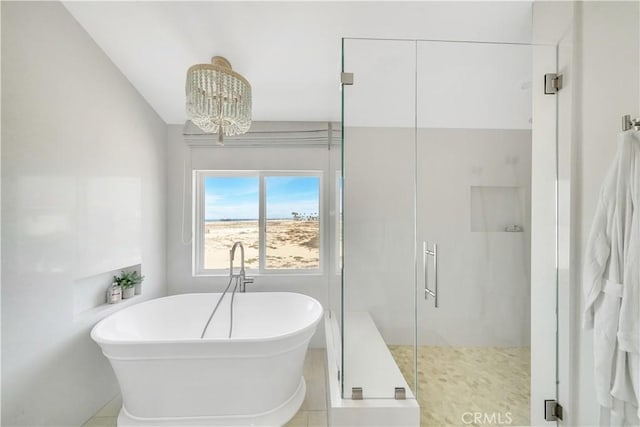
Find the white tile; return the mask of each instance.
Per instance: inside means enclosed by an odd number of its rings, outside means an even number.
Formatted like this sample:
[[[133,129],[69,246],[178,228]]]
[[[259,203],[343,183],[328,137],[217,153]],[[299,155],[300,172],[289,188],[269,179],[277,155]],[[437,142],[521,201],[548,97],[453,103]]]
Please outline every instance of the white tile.
[[[120,395],[118,395],[108,403],[99,411],[95,415],[95,417],[117,417],[121,408],[122,404],[122,400]]]
[[[304,374],[307,387],[306,396],[301,409],[307,411],[326,411],[327,406],[326,401],[324,358],[324,349],[309,349],[306,356]]]
[[[117,417],[93,417],[82,426],[85,427],[117,427]]]
[[[302,409],[308,411],[323,411],[327,409],[326,402],[326,395],[323,383],[323,380],[316,380],[312,381],[308,381],[306,395],[302,405]]]
[[[303,373],[306,379],[312,377],[316,375],[318,355],[319,352],[323,350],[320,349],[308,349],[307,352],[304,363]]]
[[[324,366],[325,360],[325,351],[322,349],[309,349],[307,356],[307,360],[306,360],[308,367],[306,374],[310,375],[311,378],[315,378],[324,380],[325,370]]]
[[[308,415],[309,413],[305,411],[299,411],[284,427],[307,427],[308,423]]]
[[[309,412],[308,427],[327,427],[327,415],[326,411],[313,411]]]

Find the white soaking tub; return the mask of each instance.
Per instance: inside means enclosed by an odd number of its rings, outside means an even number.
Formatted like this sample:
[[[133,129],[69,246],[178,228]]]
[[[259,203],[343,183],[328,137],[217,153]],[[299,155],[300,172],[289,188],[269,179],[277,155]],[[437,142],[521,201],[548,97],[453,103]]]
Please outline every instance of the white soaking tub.
[[[112,365],[121,389],[123,405],[118,418],[118,426],[279,426],[291,419],[301,406],[306,390],[302,369],[308,344],[323,314],[322,306],[315,299],[301,294],[280,292],[236,293],[233,310],[233,335],[229,338],[229,303],[231,295],[227,294],[215,315],[204,338],[200,338],[204,326],[220,295],[216,293],[176,295],[149,301],[126,308],[104,319],[93,328],[91,336],[100,346]]]

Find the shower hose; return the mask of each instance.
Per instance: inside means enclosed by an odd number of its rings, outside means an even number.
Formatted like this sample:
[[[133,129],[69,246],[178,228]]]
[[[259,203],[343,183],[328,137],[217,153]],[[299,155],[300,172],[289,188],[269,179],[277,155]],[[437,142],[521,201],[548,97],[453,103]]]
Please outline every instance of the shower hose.
[[[220,305],[224,297],[228,291],[235,277],[235,283],[232,292],[231,300],[230,305],[230,322],[228,338],[231,338],[233,327],[233,307],[234,299],[237,288],[239,284],[240,276],[231,276],[229,282],[221,296],[219,298],[207,321],[200,338],[204,338],[206,332],[209,325]]]

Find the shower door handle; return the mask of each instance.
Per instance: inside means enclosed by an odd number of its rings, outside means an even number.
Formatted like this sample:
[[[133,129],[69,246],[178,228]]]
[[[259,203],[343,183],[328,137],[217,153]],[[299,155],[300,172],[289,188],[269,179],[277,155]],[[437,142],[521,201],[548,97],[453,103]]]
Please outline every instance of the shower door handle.
[[[423,241],[423,270],[425,286],[424,290],[425,292],[425,300],[427,300],[429,295],[434,298],[434,307],[438,309],[438,251],[436,242],[433,245],[433,249],[429,249],[427,246],[427,242]],[[428,271],[427,256],[431,256],[433,258],[434,278],[434,286],[433,290],[429,289],[428,282]]]

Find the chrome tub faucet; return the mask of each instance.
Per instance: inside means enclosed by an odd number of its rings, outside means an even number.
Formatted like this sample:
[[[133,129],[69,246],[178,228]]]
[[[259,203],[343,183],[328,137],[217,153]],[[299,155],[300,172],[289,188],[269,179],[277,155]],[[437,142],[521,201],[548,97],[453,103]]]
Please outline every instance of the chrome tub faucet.
[[[238,241],[239,242],[235,242],[230,250],[230,277],[239,279],[239,287],[238,291],[244,293],[246,290],[246,284],[250,284],[254,282],[254,277],[246,277],[245,264],[245,255],[244,248],[242,243]],[[239,246],[240,250],[240,269],[238,274],[234,274],[234,259],[236,250]]]

